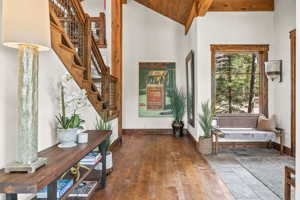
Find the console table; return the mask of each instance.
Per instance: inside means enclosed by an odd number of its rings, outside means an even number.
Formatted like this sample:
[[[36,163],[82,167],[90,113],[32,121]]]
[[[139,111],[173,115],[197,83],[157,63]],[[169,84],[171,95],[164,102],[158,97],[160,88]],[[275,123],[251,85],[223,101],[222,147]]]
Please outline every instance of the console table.
[[[88,166],[90,170],[83,169],[79,180],[73,184],[73,186],[65,193],[61,199],[63,200],[67,199],[70,193],[84,180],[89,176],[99,162],[102,162],[101,176],[98,180],[98,185],[100,188],[104,188],[106,183],[106,154],[107,148],[100,148],[101,144],[105,143],[111,134],[111,131],[87,131],[89,139],[87,144],[78,144],[76,147],[65,149],[58,148],[56,145],[40,152],[38,157],[44,157],[48,159],[48,164],[45,166],[40,168],[34,173],[15,173],[5,174],[3,169],[0,172],[0,193],[6,194],[6,200],[17,200],[17,194],[22,193],[35,194],[46,186],[48,186],[48,199],[53,200],[57,200],[57,180],[67,171],[76,164],[89,153],[93,151],[97,146],[101,150],[102,158],[98,163],[92,166]]]

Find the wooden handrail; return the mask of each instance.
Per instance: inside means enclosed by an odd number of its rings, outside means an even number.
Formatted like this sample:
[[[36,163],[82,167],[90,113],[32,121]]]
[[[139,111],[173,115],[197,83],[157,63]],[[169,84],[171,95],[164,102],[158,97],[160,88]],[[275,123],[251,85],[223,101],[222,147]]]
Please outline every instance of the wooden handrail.
[[[105,64],[102,57],[97,44],[95,39],[93,35],[91,33],[92,43],[92,51],[94,54],[97,60],[101,71],[105,74],[109,74],[109,73]]]
[[[72,3],[75,9],[76,13],[82,24],[85,24],[87,19],[86,20],[86,15],[83,9],[79,0],[71,0]]]

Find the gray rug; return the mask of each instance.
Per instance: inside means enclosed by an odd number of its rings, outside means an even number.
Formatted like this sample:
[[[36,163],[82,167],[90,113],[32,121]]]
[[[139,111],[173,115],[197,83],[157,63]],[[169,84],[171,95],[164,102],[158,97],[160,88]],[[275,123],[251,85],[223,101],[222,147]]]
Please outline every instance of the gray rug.
[[[284,170],[285,166],[295,167],[295,161],[292,157],[284,156],[273,156],[269,157],[261,156],[254,156],[248,153],[250,152],[235,152],[236,157],[239,162],[254,176],[259,180],[278,196],[282,199],[284,198]]]

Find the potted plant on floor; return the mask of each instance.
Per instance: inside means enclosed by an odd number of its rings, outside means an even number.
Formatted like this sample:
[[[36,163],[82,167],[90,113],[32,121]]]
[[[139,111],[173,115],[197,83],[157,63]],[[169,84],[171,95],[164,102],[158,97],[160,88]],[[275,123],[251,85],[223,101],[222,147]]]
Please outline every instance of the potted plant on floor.
[[[210,102],[208,101],[201,104],[202,112],[203,113],[199,114],[199,124],[202,129],[204,134],[203,135],[199,137],[198,149],[200,153],[204,154],[208,154],[212,153],[212,140],[211,133],[213,126],[212,127],[213,114],[211,110]]]
[[[184,124],[182,120],[185,112],[186,102],[186,96],[183,91],[179,89],[176,86],[173,91],[171,96],[170,101],[172,113],[174,120],[172,124],[173,132],[174,136],[178,137],[178,136],[182,137],[183,136],[183,132]]]
[[[104,131],[108,131],[112,130],[112,127],[110,123],[105,120],[96,118],[96,122],[95,127],[96,130]],[[106,166],[107,174],[111,173],[113,169],[113,163],[112,156],[112,152],[108,150],[106,154]],[[106,141],[106,142],[102,148],[104,148],[109,149],[109,148],[111,144],[111,137],[109,137]],[[97,169],[101,170],[102,168],[102,163],[99,163],[98,167],[97,165]]]
[[[66,111],[64,95],[64,88],[65,87],[61,86],[61,101],[62,113],[57,116],[56,117],[59,124],[57,131],[60,145],[57,145],[61,148],[69,148],[73,147],[77,145],[76,140],[77,142],[77,134],[79,129],[83,129],[82,125],[85,121],[81,119],[79,115],[74,112],[70,117],[66,117]]]

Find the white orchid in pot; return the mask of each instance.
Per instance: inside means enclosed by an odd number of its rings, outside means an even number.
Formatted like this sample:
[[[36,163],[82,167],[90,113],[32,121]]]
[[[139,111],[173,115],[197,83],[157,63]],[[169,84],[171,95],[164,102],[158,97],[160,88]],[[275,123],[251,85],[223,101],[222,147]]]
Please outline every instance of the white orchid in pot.
[[[88,103],[86,103],[87,101],[84,90],[79,92],[80,93],[74,93],[74,92],[65,99],[65,88],[69,85],[65,84],[72,80],[67,74],[64,79],[63,78],[64,82],[62,81],[60,86],[61,90],[60,100],[61,102],[61,109],[62,111],[56,118],[58,122],[58,127],[57,131],[60,144],[59,143],[59,147],[64,148],[68,148],[73,147],[77,145],[76,140],[77,142],[77,135],[80,129],[83,129],[83,124],[85,121],[81,119],[79,114],[77,112],[84,107],[86,107]]]

